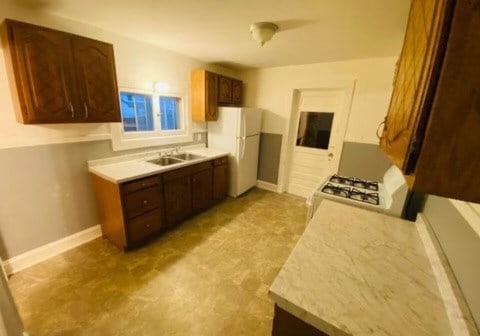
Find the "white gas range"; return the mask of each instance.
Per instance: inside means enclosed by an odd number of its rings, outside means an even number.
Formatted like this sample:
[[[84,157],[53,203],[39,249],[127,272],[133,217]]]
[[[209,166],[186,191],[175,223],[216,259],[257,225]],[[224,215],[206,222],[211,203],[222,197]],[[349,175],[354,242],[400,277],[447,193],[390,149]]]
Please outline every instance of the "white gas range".
[[[316,210],[322,199],[328,199],[358,207],[364,208],[398,217],[401,216],[408,191],[408,188],[402,173],[396,166],[391,166],[384,175],[382,182],[364,180],[359,178],[336,175],[330,175],[314,190],[307,200],[308,211],[307,222],[312,218]]]

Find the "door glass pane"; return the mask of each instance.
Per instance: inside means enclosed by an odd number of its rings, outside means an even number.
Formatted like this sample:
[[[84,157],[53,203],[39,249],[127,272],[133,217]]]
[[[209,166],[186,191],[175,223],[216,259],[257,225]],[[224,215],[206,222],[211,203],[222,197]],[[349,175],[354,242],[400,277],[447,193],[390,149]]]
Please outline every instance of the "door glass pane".
[[[154,131],[152,105],[152,97],[149,95],[125,92],[121,92],[120,96],[122,120],[124,129],[125,132],[148,131]]]
[[[329,145],[334,114],[330,112],[301,112],[298,129],[296,145],[299,146],[324,149],[328,149]]]

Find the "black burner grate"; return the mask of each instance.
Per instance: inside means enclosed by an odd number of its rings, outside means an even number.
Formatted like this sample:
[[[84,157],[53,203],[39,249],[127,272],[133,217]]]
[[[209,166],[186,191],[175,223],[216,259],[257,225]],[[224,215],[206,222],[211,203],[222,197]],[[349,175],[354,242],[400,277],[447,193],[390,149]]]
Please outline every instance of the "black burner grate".
[[[354,187],[359,188],[365,189],[373,191],[378,191],[378,182],[365,180],[358,178],[341,176],[336,174],[330,177],[329,181],[335,183],[341,184]]]

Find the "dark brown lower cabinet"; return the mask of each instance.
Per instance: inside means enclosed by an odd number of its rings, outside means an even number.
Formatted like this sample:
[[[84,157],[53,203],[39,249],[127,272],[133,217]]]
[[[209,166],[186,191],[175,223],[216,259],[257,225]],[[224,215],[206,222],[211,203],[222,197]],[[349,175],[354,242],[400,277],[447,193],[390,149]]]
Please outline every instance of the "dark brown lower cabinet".
[[[213,177],[213,198],[215,202],[221,201],[228,195],[229,185],[229,171],[228,158],[227,156],[214,160]]]
[[[128,249],[139,246],[149,239],[178,224],[189,217],[210,207],[215,203],[225,198],[228,192],[228,157],[221,158],[169,171],[161,174],[119,184],[108,181],[96,175],[93,175],[93,182],[98,204],[103,237],[108,239],[116,246],[121,249]]]
[[[168,226],[172,226],[182,221],[190,216],[192,212],[192,205],[190,188],[190,176],[183,169],[179,169],[165,174],[164,178],[165,180],[164,191],[166,196],[165,199],[165,212],[166,222]]]
[[[163,213],[160,209],[156,209],[145,214],[128,221],[126,228],[128,240],[128,247],[132,247],[137,246],[143,243],[150,238],[165,229],[163,217]]]
[[[286,311],[276,305],[275,304],[274,316],[272,330],[272,336],[293,336],[291,335],[300,336],[327,336],[329,335],[319,330],[303,321]]]
[[[194,213],[199,212],[208,208],[212,205],[213,201],[213,170],[211,166],[206,169],[201,171],[194,174],[191,179],[192,195],[192,209]]]
[[[138,246],[143,243],[155,234],[160,232],[166,228],[164,220],[163,184],[160,176],[149,177],[130,182],[119,184],[112,182],[95,175],[93,175],[93,183],[96,195],[102,232],[103,237],[108,239],[116,246],[121,249],[127,249]]]

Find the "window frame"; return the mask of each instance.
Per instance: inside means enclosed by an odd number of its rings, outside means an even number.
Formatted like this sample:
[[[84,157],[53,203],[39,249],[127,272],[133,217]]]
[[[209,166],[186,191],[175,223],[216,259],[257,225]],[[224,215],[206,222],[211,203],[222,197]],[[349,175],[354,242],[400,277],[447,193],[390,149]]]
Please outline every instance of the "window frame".
[[[131,131],[129,132],[124,130],[123,117],[121,122],[117,123],[111,123],[112,145],[114,151],[137,148],[157,146],[175,143],[188,142],[193,141],[193,135],[191,131],[191,119],[188,107],[188,103],[185,95],[177,93],[162,93],[151,90],[136,89],[125,87],[119,87],[118,92],[118,98],[120,101],[122,93],[126,93],[139,94],[151,96],[152,100],[152,110],[154,127],[154,131]],[[178,121],[181,128],[173,130],[162,130],[160,118],[160,97],[171,97],[179,99],[178,106]]]
[[[121,96],[122,92],[126,93],[139,94],[147,96],[150,96],[152,100],[152,110],[153,130],[151,131],[131,131],[129,132],[124,130],[124,126],[123,121],[124,120],[122,111],[121,110],[121,101],[120,103],[120,111],[122,122],[121,120],[122,132],[122,136],[125,138],[136,138],[144,136],[148,136],[155,133],[156,131],[155,118],[154,103],[154,99],[153,95],[149,92],[141,92],[141,90],[119,90],[119,99],[121,100]]]

